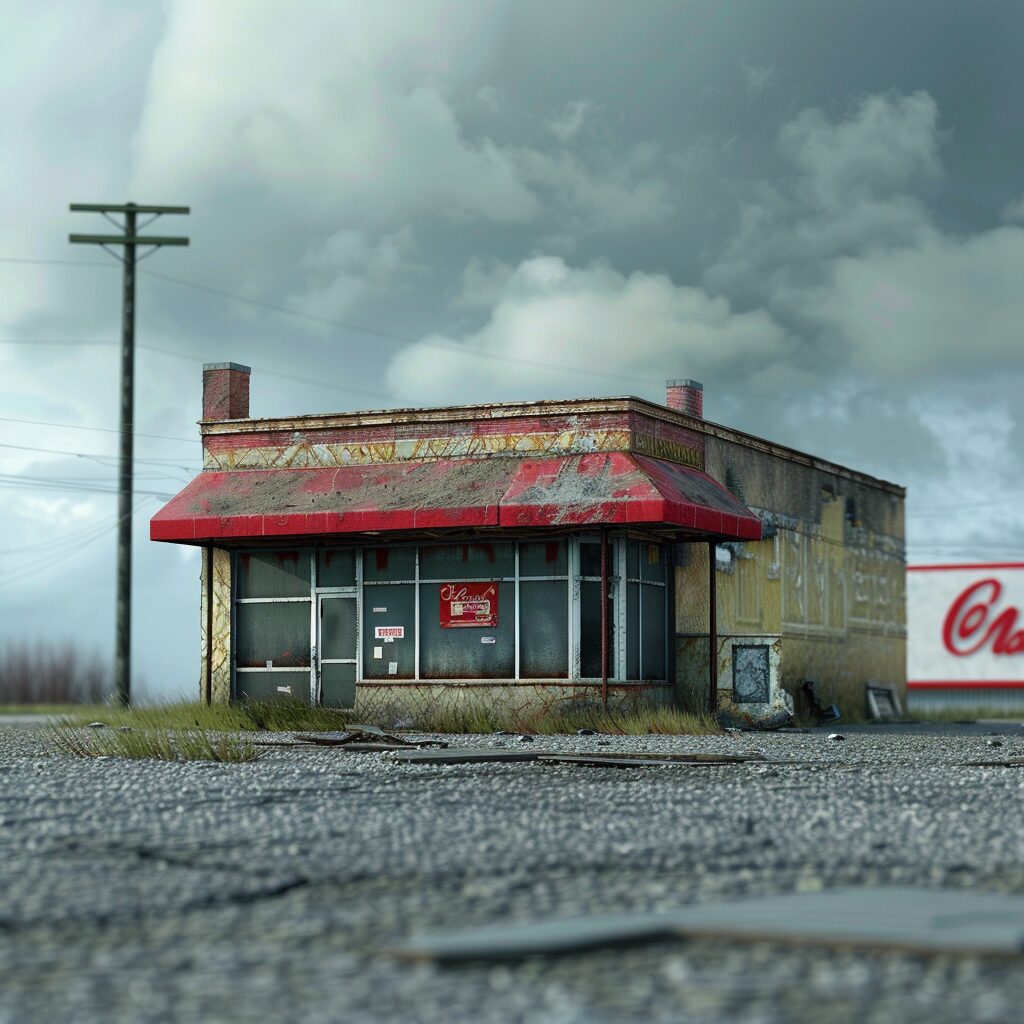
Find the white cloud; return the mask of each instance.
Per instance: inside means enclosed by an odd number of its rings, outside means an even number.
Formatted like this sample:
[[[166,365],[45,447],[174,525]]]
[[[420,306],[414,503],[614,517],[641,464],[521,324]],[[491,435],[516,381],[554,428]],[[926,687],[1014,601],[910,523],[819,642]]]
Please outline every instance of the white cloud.
[[[701,289],[676,285],[664,275],[636,273],[626,276],[599,262],[584,268],[571,268],[559,257],[539,256],[523,261],[508,278],[485,326],[461,339],[434,334],[395,356],[389,368],[388,381],[395,390],[416,395],[425,403],[465,401],[467,394],[478,400],[559,397],[582,393],[642,393],[658,398],[665,377],[709,373],[720,377],[772,365],[786,356],[789,339],[765,312],[736,313],[725,299],[711,297]],[[568,372],[550,369],[552,364],[568,368]]]
[[[554,208],[560,210],[570,225],[580,231],[619,231],[661,223],[674,212],[675,202],[670,185],[655,167],[658,152],[650,146],[638,146],[624,154],[605,154],[597,170],[568,149],[553,154],[531,149],[516,150],[514,159],[523,179]]]
[[[463,269],[461,286],[459,292],[451,304],[454,308],[477,309],[489,309],[498,301],[515,269],[511,265],[501,261],[486,261],[474,255]]]
[[[1007,204],[1003,211],[1003,219],[1012,222],[1024,222],[1024,192],[1019,197]]]
[[[1024,321],[1024,296],[1020,284],[1020,269],[1024,264],[1024,228],[1005,226],[964,238],[932,236],[915,245],[836,259],[826,282],[800,296],[806,315],[837,332],[857,369],[882,376],[1021,369],[1021,325]]]
[[[713,290],[747,290],[777,309],[792,286],[820,279],[829,259],[859,252],[917,243],[934,232],[926,207],[917,194],[922,183],[940,177],[937,104],[926,93],[909,96],[870,96],[860,101],[845,119],[831,121],[818,109],[807,110],[780,128],[779,147],[798,173],[783,185],[759,184],[742,207],[739,229],[718,261],[708,269],[704,280]]]
[[[774,82],[775,76],[775,68],[771,66],[756,66],[748,64],[745,60],[739,65],[750,96],[755,96],[760,94]]]
[[[328,318],[341,316],[372,292],[382,293],[389,288],[398,271],[407,264],[415,244],[412,229],[406,226],[375,239],[356,229],[341,229],[324,241],[310,247],[301,261],[308,270],[307,284],[289,297],[288,303],[312,315]]]
[[[548,120],[547,127],[558,139],[563,145],[568,144],[578,136],[587,123],[594,115],[596,108],[592,102],[584,99],[572,101],[567,104],[555,115]]]
[[[799,173],[786,189],[764,185],[743,208],[740,226],[723,259],[705,274],[705,283],[714,290],[745,291],[804,336],[802,357],[828,376],[853,371],[881,377],[1016,367],[1019,357],[1019,325],[1024,319],[1024,295],[1019,286],[1020,267],[1024,264],[1024,229],[1006,225],[961,236],[944,235],[918,193],[922,182],[940,178],[938,108],[930,95],[865,97],[844,119],[830,120],[819,110],[806,111],[780,129],[780,147]]]
[[[832,123],[819,109],[809,109],[783,127],[779,135],[780,147],[802,174],[801,195],[820,207],[831,209],[853,197],[911,190],[918,179],[937,177],[941,172],[937,127],[938,109],[934,99],[924,91],[908,95],[873,95],[862,99],[847,118]]]

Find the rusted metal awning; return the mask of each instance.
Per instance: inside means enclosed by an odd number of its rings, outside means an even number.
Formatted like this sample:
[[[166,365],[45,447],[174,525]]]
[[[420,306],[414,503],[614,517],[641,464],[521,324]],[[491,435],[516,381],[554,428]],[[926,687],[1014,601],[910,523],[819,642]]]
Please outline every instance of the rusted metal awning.
[[[366,532],[448,529],[639,525],[667,527],[729,539],[756,540],[761,538],[761,523],[742,502],[702,471],[626,451],[555,457],[466,459],[348,466],[336,468],[204,471],[150,521],[153,541],[200,542],[234,539],[342,535]]]

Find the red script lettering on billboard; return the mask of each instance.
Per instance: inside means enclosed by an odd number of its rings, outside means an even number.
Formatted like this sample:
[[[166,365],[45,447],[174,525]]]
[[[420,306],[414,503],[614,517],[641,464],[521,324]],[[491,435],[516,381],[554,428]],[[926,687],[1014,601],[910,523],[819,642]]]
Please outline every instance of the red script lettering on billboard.
[[[967,588],[953,601],[945,618],[942,634],[946,650],[957,656],[966,656],[981,650],[990,643],[992,653],[998,655],[1010,655],[1024,652],[1024,629],[1016,629],[1020,611],[1011,604],[995,615],[995,606],[1002,594],[1002,584],[993,577],[978,581]]]

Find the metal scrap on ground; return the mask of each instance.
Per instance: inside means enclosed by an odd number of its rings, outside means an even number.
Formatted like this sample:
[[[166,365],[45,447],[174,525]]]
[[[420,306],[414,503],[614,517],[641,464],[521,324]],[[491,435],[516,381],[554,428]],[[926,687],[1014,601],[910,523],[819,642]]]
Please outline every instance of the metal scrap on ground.
[[[419,936],[387,952],[404,959],[452,964],[476,961],[510,961],[536,955],[563,955],[587,950],[685,938],[708,938],[902,950],[923,953],[982,954],[1019,957],[1024,949],[1024,897],[957,889],[892,887],[832,889],[828,890],[689,906],[669,912],[602,915],[522,924],[507,923],[468,930]]]
[[[402,750],[392,755],[391,760],[402,763],[435,764],[446,765],[509,761],[536,761],[541,755],[542,751],[517,749],[481,748],[450,748],[442,750]]]
[[[351,724],[345,732],[317,734],[296,734],[297,744],[309,744],[321,746],[342,747],[351,752],[380,752],[418,749],[422,747],[447,747],[447,742],[438,740],[409,740],[384,732],[379,726],[359,724]]]
[[[998,760],[976,761],[962,762],[960,766],[967,767],[1020,767],[1024,766],[1024,757],[1011,757]]]
[[[763,754],[713,754],[625,752],[555,751],[471,747],[440,750],[403,750],[394,754],[392,760],[402,763],[449,765],[472,763],[526,761],[569,764],[584,767],[662,767],[674,764],[694,766],[733,764],[767,760]]]
[[[726,760],[710,758],[692,759],[650,758],[645,755],[627,755],[609,756],[586,754],[555,754],[540,755],[538,762],[546,764],[561,764],[579,767],[616,767],[620,768],[643,767],[700,767],[719,766],[726,764],[742,763],[735,760]]]

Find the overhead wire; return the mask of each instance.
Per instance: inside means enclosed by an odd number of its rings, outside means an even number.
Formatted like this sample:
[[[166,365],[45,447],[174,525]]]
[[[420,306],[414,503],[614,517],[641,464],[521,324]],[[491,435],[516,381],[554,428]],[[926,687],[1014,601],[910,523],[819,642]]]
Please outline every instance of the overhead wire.
[[[70,550],[64,550],[53,558],[44,559],[32,565],[18,569],[9,574],[0,574],[0,587],[5,587],[22,581],[31,576],[44,571],[64,562],[83,548],[112,532],[120,523],[124,519],[129,518],[135,514],[144,502],[144,500],[135,503],[129,513],[122,517],[116,517],[114,522],[101,531],[93,535]]]
[[[5,443],[0,443],[0,448],[79,457],[88,459],[119,460],[120,456],[116,454],[107,454],[79,452]],[[158,458],[133,456],[133,462],[145,464],[174,464],[174,468],[189,470],[190,466],[201,465],[201,460],[176,459],[172,457]]]
[[[463,344],[432,338],[420,338],[349,321],[305,312],[292,307],[259,299],[149,269],[139,269],[140,274],[244,304],[315,323],[402,344],[418,344],[430,348],[457,353],[463,357],[482,358],[506,364],[514,364],[568,374],[642,384],[646,387],[661,385],[661,381],[627,374],[603,371],[586,366],[574,366],[479,349],[469,349]],[[773,401],[789,401],[791,396],[776,392],[769,394],[716,388],[716,393]],[[97,266],[104,265],[88,261],[52,260],[36,258],[2,257],[0,262],[44,264],[49,263]],[[303,378],[293,378],[304,383],[324,383]],[[365,392],[372,397],[391,397]],[[279,376],[289,376],[275,372]]]

